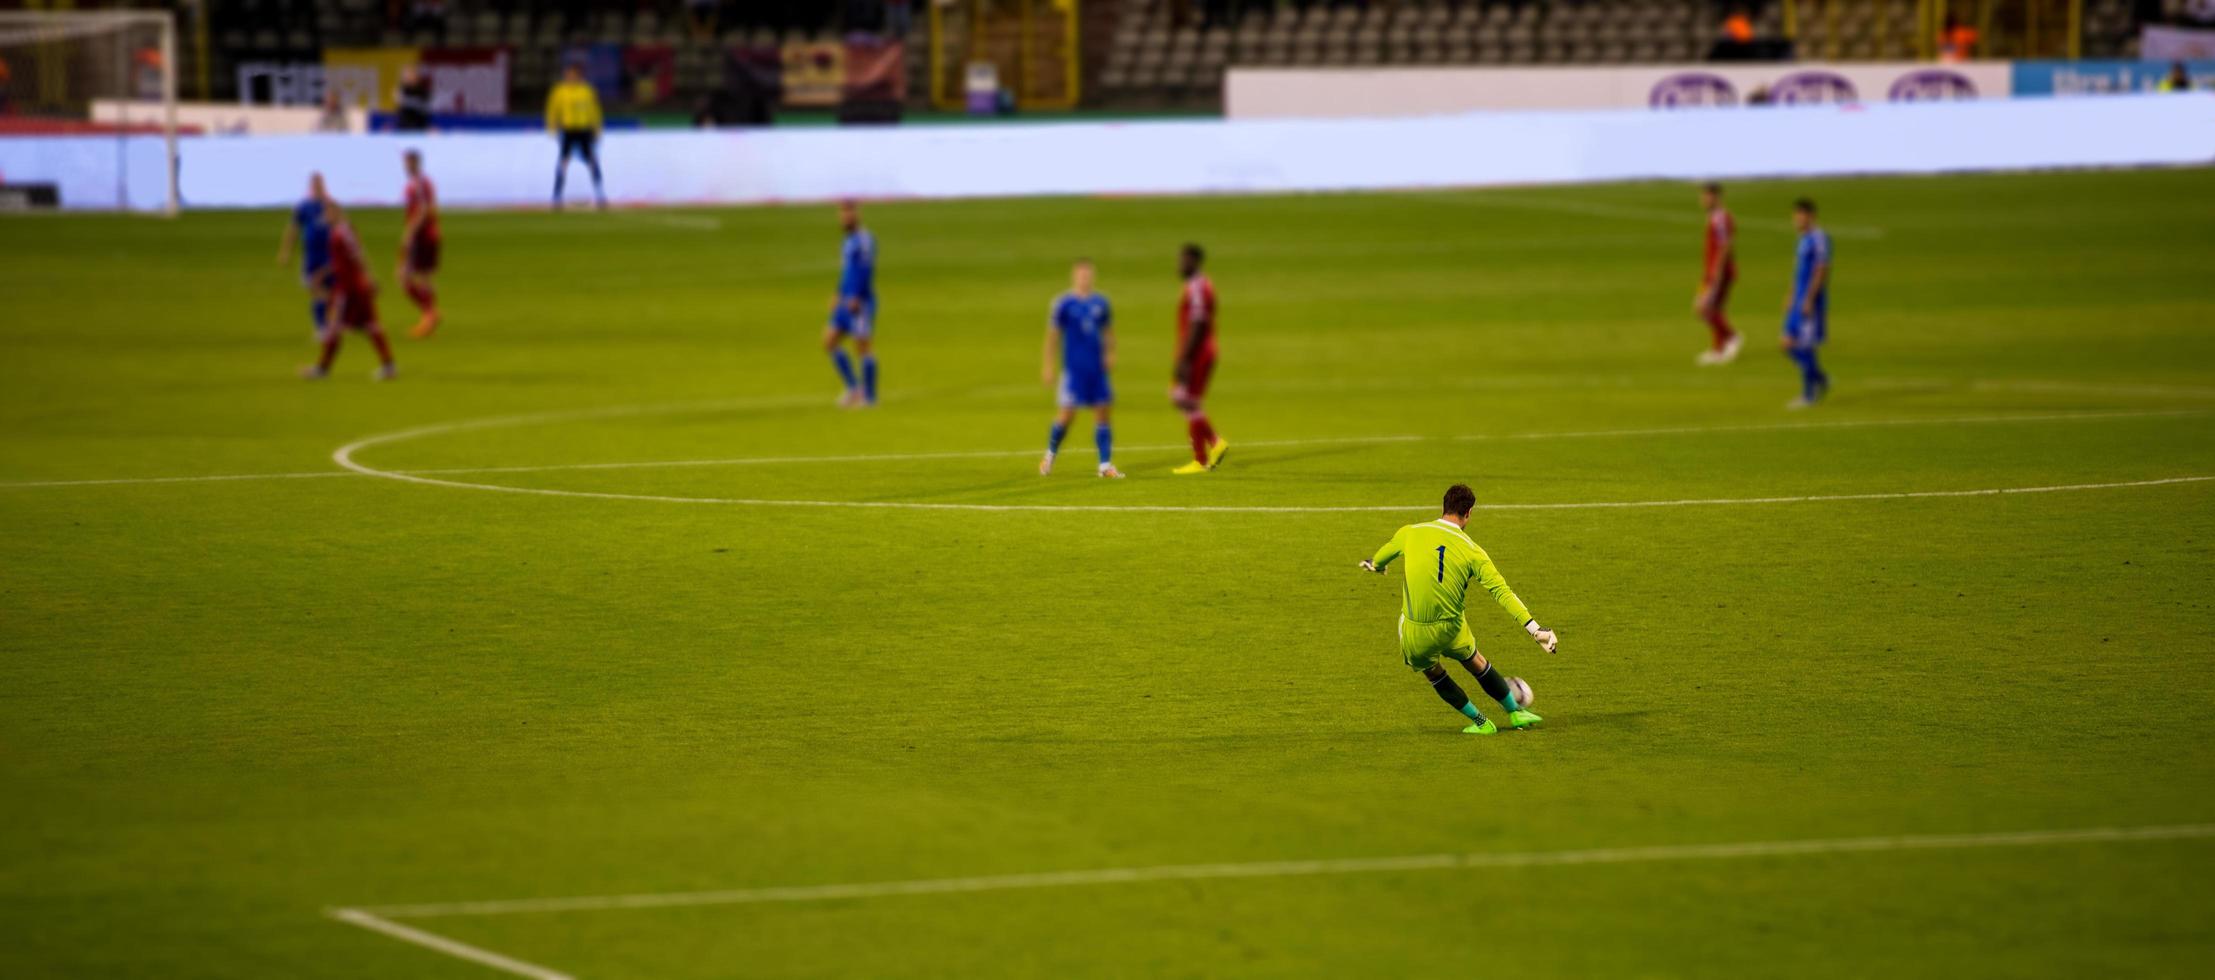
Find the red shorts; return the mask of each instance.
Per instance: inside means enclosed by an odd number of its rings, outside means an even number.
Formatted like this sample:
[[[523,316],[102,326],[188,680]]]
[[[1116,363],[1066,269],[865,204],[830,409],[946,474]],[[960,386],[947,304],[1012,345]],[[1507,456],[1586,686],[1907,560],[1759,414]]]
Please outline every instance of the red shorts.
[[[1717,277],[1713,284],[1714,294],[1714,305],[1719,310],[1726,305],[1736,277],[1734,265],[1726,265]]]
[[[1199,401],[1205,397],[1216,362],[1215,355],[1207,354],[1196,361],[1185,384],[1186,397],[1193,401]]]
[[[408,268],[411,272],[428,274],[436,272],[439,266],[441,240],[435,237],[418,235],[411,243],[408,249]]]
[[[333,293],[330,311],[330,322],[336,326],[352,329],[365,329],[376,324],[377,318],[373,292],[365,289],[341,289]]]

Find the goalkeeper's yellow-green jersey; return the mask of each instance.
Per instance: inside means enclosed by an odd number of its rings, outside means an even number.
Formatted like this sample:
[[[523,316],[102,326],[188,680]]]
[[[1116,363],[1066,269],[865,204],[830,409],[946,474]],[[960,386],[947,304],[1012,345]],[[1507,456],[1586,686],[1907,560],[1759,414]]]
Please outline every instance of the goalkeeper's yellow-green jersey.
[[[1410,623],[1441,623],[1461,620],[1465,613],[1465,597],[1472,581],[1483,587],[1521,625],[1533,620],[1530,613],[1499,572],[1487,553],[1470,539],[1462,529],[1442,519],[1403,527],[1372,557],[1372,562],[1380,571],[1403,559],[1403,615]]]

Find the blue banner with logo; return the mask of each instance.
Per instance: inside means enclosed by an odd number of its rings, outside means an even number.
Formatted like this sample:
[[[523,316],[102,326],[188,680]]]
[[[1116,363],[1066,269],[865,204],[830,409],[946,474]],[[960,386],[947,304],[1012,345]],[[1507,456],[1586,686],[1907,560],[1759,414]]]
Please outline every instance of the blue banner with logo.
[[[2168,62],[2110,60],[2017,61],[2012,63],[2012,94],[2017,97],[2036,96],[2073,96],[2156,91],[2173,66]],[[2203,89],[2215,85],[2215,59],[2183,62],[2194,89]]]

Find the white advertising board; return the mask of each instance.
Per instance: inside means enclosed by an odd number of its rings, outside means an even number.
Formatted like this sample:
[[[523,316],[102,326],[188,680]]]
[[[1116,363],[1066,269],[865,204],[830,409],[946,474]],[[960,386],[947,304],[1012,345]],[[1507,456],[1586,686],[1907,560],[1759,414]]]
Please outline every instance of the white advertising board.
[[[1336,191],[1670,179],[1921,173],[2066,167],[2205,164],[2215,160],[2215,93],[2119,95],[2097,99],[2012,99],[1712,112],[1496,112],[1403,119],[1278,120],[609,132],[600,147],[609,197],[622,204],[733,204],[865,198],[938,198]],[[446,206],[543,207],[557,145],[540,133],[429,134],[181,139],[180,185],[186,207],[277,207],[291,203],[310,171],[324,172],[334,193],[351,204],[398,204],[398,154],[420,147]],[[64,207],[114,207],[122,185],[132,206],[159,205],[163,177],[158,137],[0,137],[0,171],[13,181],[61,183]],[[154,162],[119,170],[140,141]]]
[[[1941,64],[1906,62],[1834,64],[1806,63],[1713,64],[1617,67],[1304,69],[1232,68],[1226,75],[1225,114],[1232,119],[1398,117],[1488,111],[1743,106],[1762,100],[1777,105],[1895,102],[2006,98],[2012,88],[2007,62]]]
[[[303,134],[316,132],[321,116],[321,110],[313,107],[246,105],[233,103],[181,102],[177,106],[177,124],[210,135],[255,135]],[[91,104],[91,117],[96,122],[118,124],[161,125],[165,116],[163,106],[157,102],[99,99]],[[345,111],[348,132],[366,132],[367,112],[355,107]]]

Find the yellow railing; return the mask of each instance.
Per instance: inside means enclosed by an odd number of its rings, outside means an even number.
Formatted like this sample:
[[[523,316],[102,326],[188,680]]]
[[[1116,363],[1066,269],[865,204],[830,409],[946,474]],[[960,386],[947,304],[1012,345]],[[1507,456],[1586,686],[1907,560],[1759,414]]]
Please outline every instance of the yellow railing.
[[[1081,0],[958,0],[948,4],[929,3],[931,102],[941,109],[956,110],[965,105],[966,73],[971,62],[986,62],[998,69],[1002,87],[1010,91],[1019,109],[1073,109],[1081,97],[1082,53],[1080,40]]]

